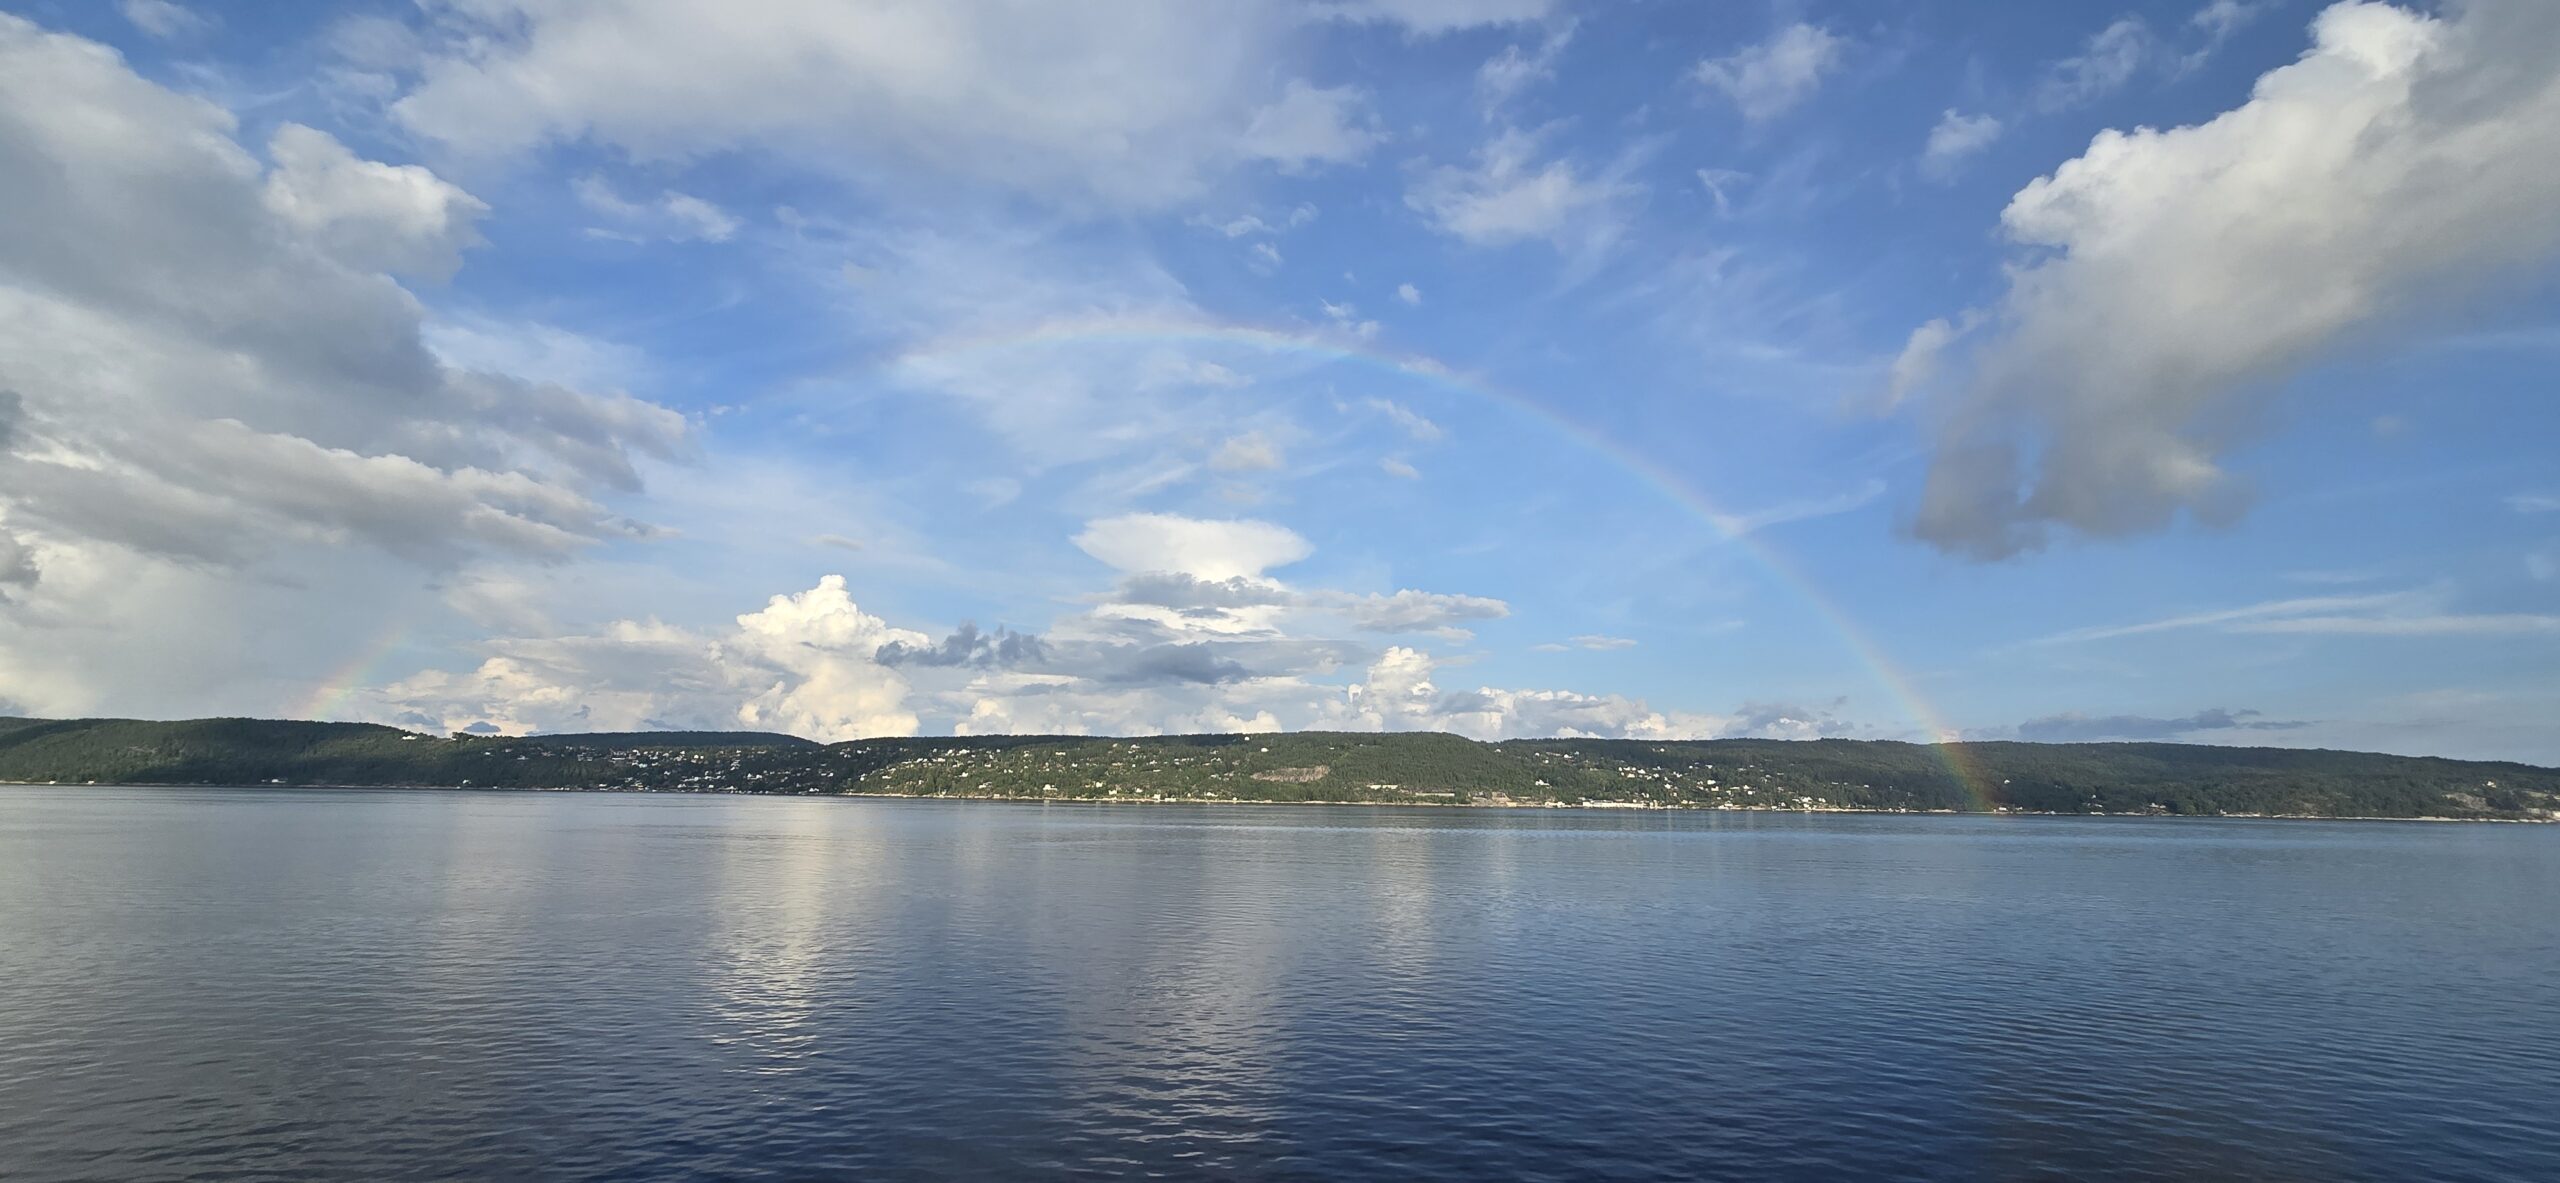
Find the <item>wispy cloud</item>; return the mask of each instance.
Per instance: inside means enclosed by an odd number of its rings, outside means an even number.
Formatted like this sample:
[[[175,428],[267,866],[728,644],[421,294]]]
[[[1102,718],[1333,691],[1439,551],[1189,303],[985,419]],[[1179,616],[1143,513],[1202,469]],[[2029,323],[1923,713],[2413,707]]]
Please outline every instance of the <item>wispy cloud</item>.
[[[2255,633],[2379,636],[2480,636],[2560,633],[2560,615],[2521,613],[2474,614],[2383,615],[2375,616],[2335,615],[2305,616],[2251,621],[2235,627],[2232,631]]]
[[[1740,513],[1715,513],[1710,518],[1718,528],[1735,537],[1748,535],[1776,525],[1852,512],[1869,504],[1882,495],[1886,487],[1880,479],[1871,479],[1857,489],[1829,497],[1788,502]]]
[[[2468,613],[2444,611],[2445,588],[2432,588],[2364,595],[2296,597],[2126,624],[2076,629],[2050,635],[2030,643],[2041,645],[2074,644],[2186,630],[2210,630],[2235,634],[2369,636],[2486,636],[2560,633],[2560,615],[2529,613]]]
[[[1780,31],[1767,42],[1747,47],[1730,55],[1700,62],[1691,73],[1698,82],[1729,97],[1747,120],[1758,122],[1783,113],[1804,102],[1817,90],[1824,76],[1837,67],[1846,42],[1821,27],[1798,23]]]

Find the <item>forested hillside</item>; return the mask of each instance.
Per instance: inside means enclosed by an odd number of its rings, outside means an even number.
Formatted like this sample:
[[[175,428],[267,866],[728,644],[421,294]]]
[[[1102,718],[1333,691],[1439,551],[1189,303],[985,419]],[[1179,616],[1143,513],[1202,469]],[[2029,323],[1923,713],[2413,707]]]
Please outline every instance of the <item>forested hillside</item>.
[[[180,721],[0,719],[0,781],[85,784],[423,786],[937,796],[1103,801],[1363,802],[1470,805],[1604,805],[1698,808],[1917,810],[2131,814],[2438,817],[2549,820],[2560,818],[2560,771],[2523,765],[2324,751],[2161,744],[1979,743],[1943,747],[1883,741],[1720,741],[1528,740],[1486,744],[1440,733],[1315,733],[1134,738],[978,737],[859,740],[829,745],[764,733],[641,733],[514,738],[438,737],[373,725],[230,719]]]

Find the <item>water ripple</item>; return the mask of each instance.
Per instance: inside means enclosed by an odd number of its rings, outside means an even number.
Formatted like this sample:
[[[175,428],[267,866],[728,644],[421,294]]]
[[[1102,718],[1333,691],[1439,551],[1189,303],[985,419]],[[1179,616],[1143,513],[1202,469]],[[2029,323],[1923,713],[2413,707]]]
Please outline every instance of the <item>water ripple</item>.
[[[1878,817],[1642,817],[1394,809],[1081,810],[973,804],[443,793],[1,789],[0,1179],[860,1178],[1981,1179],[2560,1179],[2547,1122],[2560,1101],[2560,1054],[2542,1028],[2560,1002],[2560,829]]]

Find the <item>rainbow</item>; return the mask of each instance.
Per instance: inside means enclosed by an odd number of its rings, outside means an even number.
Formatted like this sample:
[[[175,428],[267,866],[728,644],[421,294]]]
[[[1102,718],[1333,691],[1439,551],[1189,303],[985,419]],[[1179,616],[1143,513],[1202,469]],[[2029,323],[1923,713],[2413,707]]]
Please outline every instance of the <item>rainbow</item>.
[[[405,619],[395,619],[344,662],[327,674],[310,693],[287,706],[284,718],[330,721],[352,695],[372,683],[379,667],[408,640],[409,628]]]
[[[1428,357],[1388,352],[1342,336],[1209,321],[1107,317],[1050,321],[1019,331],[946,338],[892,357],[883,368],[916,370],[972,355],[1051,346],[1212,344],[1372,368],[1522,414],[1609,461],[1734,545],[1822,618],[1877,685],[1927,736],[1932,752],[1978,809],[1989,810],[1997,803],[1991,780],[1949,727],[1872,637],[1784,552],[1758,539],[1748,519],[1728,511],[1658,463],[1596,430],[1566,417],[1542,403]]]

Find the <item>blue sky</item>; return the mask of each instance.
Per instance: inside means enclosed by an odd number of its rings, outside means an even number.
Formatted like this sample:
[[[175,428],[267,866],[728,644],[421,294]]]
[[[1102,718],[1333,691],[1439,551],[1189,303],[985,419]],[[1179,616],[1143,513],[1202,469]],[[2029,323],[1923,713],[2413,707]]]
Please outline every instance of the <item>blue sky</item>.
[[[302,715],[496,731],[752,726],[812,734],[1432,727],[1475,735],[2130,738],[2326,746],[2560,762],[2560,288],[2560,13],[2528,0],[2441,4],[1574,3],[1550,0],[1056,4],[449,0],[368,4],[3,1],[0,17],[0,404],[0,704],[31,714]]]

